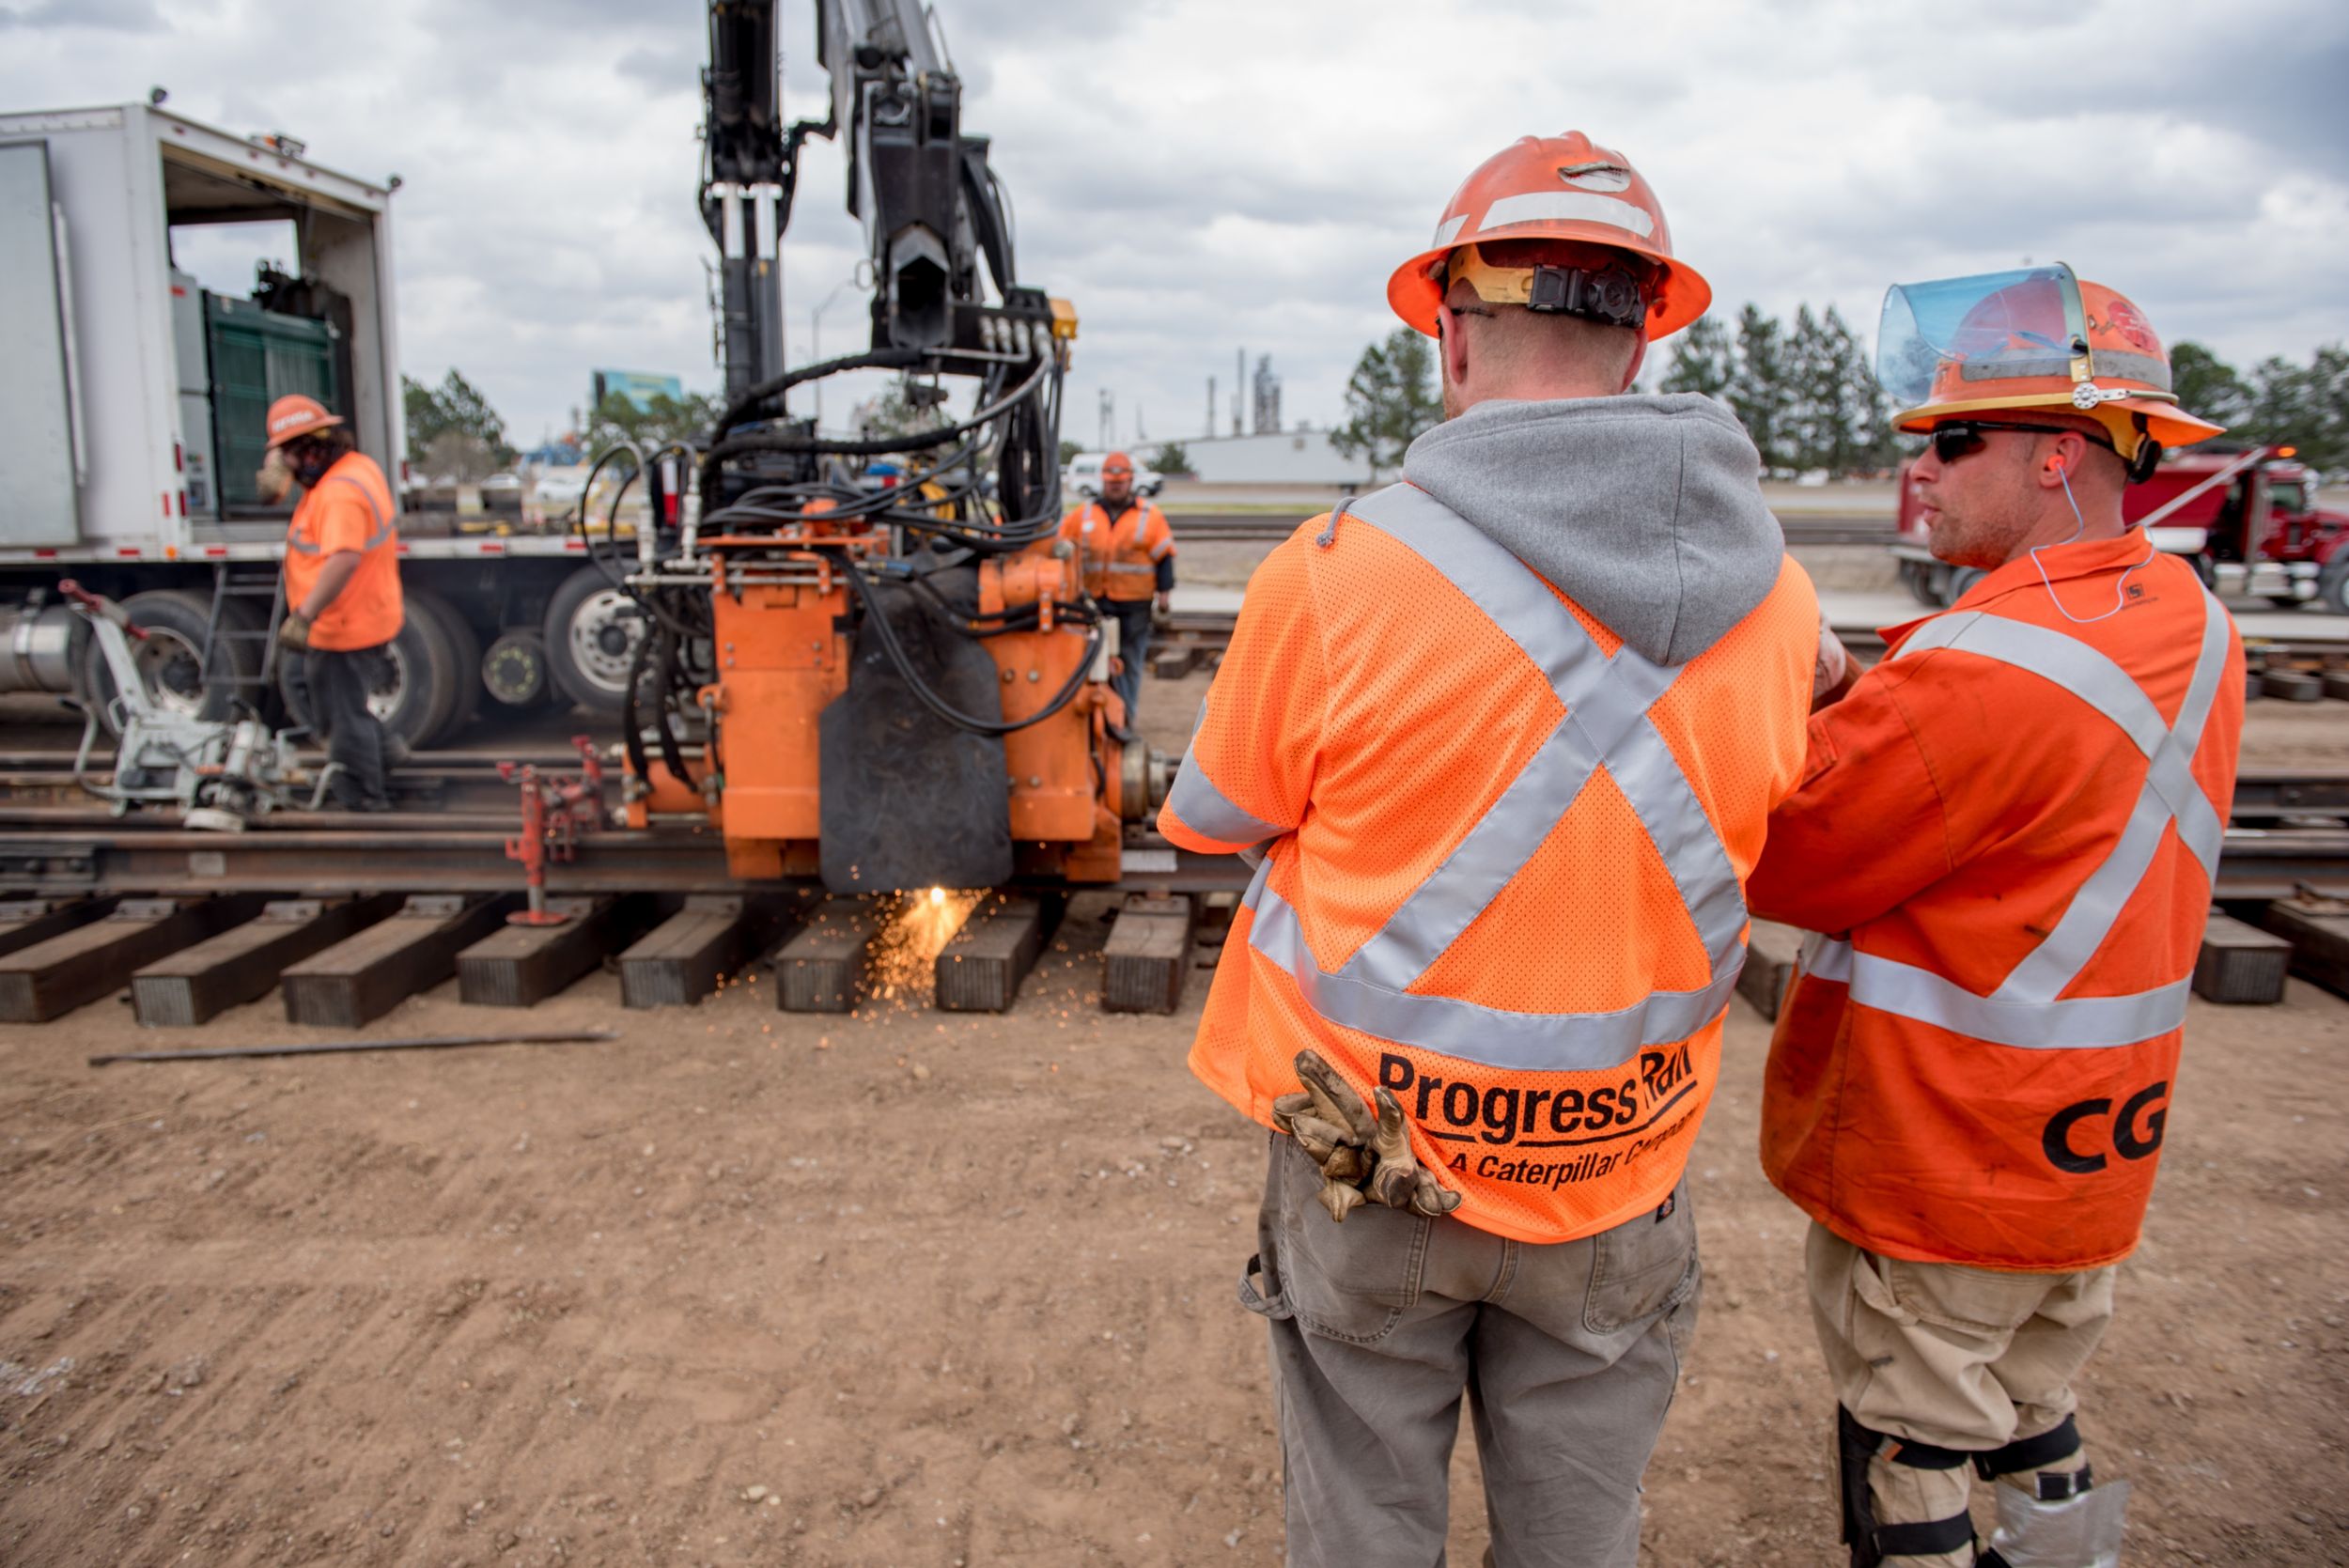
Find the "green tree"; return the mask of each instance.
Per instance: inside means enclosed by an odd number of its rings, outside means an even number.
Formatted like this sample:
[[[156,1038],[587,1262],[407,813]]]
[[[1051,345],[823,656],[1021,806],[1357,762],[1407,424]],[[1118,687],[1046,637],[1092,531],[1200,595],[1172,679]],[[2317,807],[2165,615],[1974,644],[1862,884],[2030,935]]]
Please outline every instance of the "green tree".
[[[1193,471],[1185,445],[1178,442],[1169,442],[1159,446],[1150,458],[1150,467],[1161,475],[1190,474]]]
[[[1697,393],[1719,398],[1730,389],[1736,368],[1735,349],[1728,332],[1716,318],[1703,317],[1675,341],[1672,361],[1658,387],[1664,393]]]
[[[1374,472],[1397,468],[1412,440],[1443,419],[1430,340],[1414,330],[1401,327],[1381,343],[1366,348],[1350,377],[1345,394],[1346,422],[1331,433],[1331,444],[1345,458],[1367,455]]]
[[[2252,389],[2233,368],[2201,343],[2186,339],[2170,346],[2171,384],[2182,409],[2224,426],[2235,427],[2249,413],[2252,402]]]
[[[680,399],[656,393],[642,406],[624,395],[612,392],[589,415],[583,446],[590,458],[625,441],[633,441],[647,453],[672,442],[684,442],[698,448],[708,444],[712,425],[724,413],[724,398],[715,394],[688,394]]]
[[[1725,396],[1760,452],[1766,470],[1792,467],[1794,456],[1787,450],[1792,396],[1785,334],[1780,322],[1749,302],[1741,313],[1736,333],[1737,368]]]
[[[1064,439],[1059,442],[1059,461],[1064,469],[1084,451],[1081,443],[1073,440]]]
[[[484,453],[496,467],[512,463],[520,454],[506,440],[505,424],[480,390],[452,367],[437,389],[402,376],[403,408],[409,451],[420,458],[436,448],[442,438],[454,432],[466,442],[441,444],[439,450]]]

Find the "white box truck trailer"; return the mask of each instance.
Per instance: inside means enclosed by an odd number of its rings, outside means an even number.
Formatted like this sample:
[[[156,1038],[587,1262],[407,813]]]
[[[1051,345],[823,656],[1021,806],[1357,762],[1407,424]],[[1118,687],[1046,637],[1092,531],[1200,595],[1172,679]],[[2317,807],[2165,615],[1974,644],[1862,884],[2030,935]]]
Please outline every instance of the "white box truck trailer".
[[[359,446],[400,484],[405,466],[391,234],[392,188],[322,168],[282,138],[236,136],[148,103],[0,116],[0,691],[54,691],[102,703],[108,677],[54,585],[68,576],[120,601],[150,636],[140,644],[141,671],[157,701],[210,717],[270,692],[265,636],[291,505],[262,504],[251,478],[262,453],[261,414],[272,397],[293,390],[319,396],[351,423]],[[453,738],[487,697],[521,706],[567,702],[617,713],[641,628],[579,534],[465,533],[445,515],[404,513],[398,526],[408,615],[377,710],[417,748]],[[174,262],[173,241],[202,225],[287,222],[294,240],[288,271],[259,265],[250,297],[209,292]]]

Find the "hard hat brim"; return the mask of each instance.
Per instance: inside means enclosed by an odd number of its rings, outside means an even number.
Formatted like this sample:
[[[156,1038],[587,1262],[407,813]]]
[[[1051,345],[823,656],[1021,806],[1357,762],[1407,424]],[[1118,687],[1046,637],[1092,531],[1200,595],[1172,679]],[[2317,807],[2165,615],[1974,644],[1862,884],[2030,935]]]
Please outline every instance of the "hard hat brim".
[[[1574,244],[1598,245],[1641,257],[1657,268],[1664,278],[1657,293],[1662,308],[1650,314],[1642,328],[1650,342],[1670,335],[1700,318],[1711,305],[1712,292],[1706,280],[1688,263],[1653,249],[1610,239],[1600,241],[1579,235],[1529,234],[1521,236],[1487,232],[1471,239],[1425,250],[1401,265],[1391,275],[1386,291],[1391,307],[1406,324],[1431,337],[1437,335],[1437,309],[1443,300],[1443,289],[1434,281],[1433,269],[1464,244],[1498,239],[1555,239]]]
[[[2040,410],[2083,413],[2090,417],[2107,411],[2121,411],[2144,416],[2149,436],[2172,451],[2223,434],[2225,427],[2188,413],[2171,403],[2154,398],[2123,398],[2102,403],[2096,411],[2081,411],[2065,393],[2042,393],[2007,396],[1924,405],[1894,415],[1892,428],[1905,433],[1925,433],[1940,422],[2003,411]]]

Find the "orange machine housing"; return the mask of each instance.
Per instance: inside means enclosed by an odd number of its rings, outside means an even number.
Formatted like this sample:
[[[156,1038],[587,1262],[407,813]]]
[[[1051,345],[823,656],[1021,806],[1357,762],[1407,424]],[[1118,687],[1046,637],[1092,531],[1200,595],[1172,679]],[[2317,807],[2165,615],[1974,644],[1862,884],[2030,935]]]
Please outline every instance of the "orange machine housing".
[[[708,772],[680,782],[655,757],[628,807],[631,826],[646,826],[652,814],[700,810],[723,832],[732,875],[755,879],[816,875],[820,830],[820,715],[848,687],[852,650],[851,591],[838,562],[843,552],[878,561],[888,548],[882,536],[807,534],[703,539],[711,572],[716,680],[697,694],[709,724],[719,785],[710,788]],[[1092,680],[1054,716],[1003,737],[1012,835],[1019,876],[1087,883],[1115,882],[1121,875],[1122,748],[1110,730],[1123,727],[1123,706],[1105,680]],[[1040,611],[1037,627],[982,639],[999,670],[1002,719],[1014,722],[1045,708],[1088,657],[1089,629],[1057,613],[1079,598],[1074,561],[1032,553],[985,562],[978,570],[982,616],[1033,604]],[[763,582],[728,566],[789,567],[792,582]]]

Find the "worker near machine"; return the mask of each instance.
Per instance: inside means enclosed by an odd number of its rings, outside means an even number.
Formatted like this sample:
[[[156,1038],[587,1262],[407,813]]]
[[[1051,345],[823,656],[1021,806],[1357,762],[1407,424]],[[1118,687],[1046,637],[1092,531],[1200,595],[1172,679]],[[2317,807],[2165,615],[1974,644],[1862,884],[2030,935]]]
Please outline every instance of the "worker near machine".
[[[1807,1271],[1816,1327],[1837,1397],[1843,1531],[1854,1566],[2109,1568],[2119,1555],[2127,1485],[2093,1475],[2075,1414],[2074,1382],[2111,1317],[2115,1265],[2136,1247],[2163,1139],[2186,1004],[2232,792],[2245,691],[2243,654],[2230,617],[2186,565],[2123,521],[2123,489],[2170,448],[2219,433],[2177,405],[2165,349],[2131,301],[2059,267],[1895,287],[1887,300],[1878,377],[1906,405],[1894,427],[1929,438],[1910,473],[1937,559],[1986,571],[1949,612],[1886,631],[1888,656],[1812,720],[1802,787],[1777,809],[1749,893],[1754,914],[1814,931],[1779,1017],[1767,1071],[1762,1155],[1770,1179],[1812,1218]],[[1973,1475],[1993,1481],[1999,1524],[1979,1552],[1967,1508]]]
[[[1187,849],[1260,854],[1190,1058],[1205,1083],[1275,1133],[1244,1303],[1269,1319],[1292,1564],[1424,1568],[1444,1551],[1449,1465],[1464,1390],[1471,1400],[1498,1564],[1630,1566],[1638,1554],[1639,1483],[1673,1392],[1697,1311],[1699,1270],[1684,1164],[1719,1077],[1722,1017],[1745,953],[1744,877],[1760,852],[1766,811],[1798,783],[1820,643],[1818,601],[1759,493],[1759,457],[1735,417],[1706,396],[1630,395],[1650,342],[1700,318],[1710,287],[1672,249],[1660,202],[1626,158],[1579,133],[1518,140],[1468,176],[1424,249],[1392,273],[1387,298],[1407,324],[1438,338],[1446,421],[1409,445],[1401,482],[1307,522],[1258,567],[1159,826]]]
[[[1109,453],[1101,467],[1099,496],[1069,511],[1061,522],[1058,537],[1073,546],[1081,563],[1082,588],[1114,614],[1119,630],[1119,667],[1111,683],[1124,704],[1126,725],[1135,723],[1142,672],[1151,638],[1154,602],[1157,613],[1168,613],[1174,581],[1174,545],[1166,517],[1155,504],[1135,492],[1131,457],[1122,451]]]
[[[387,753],[392,741],[367,703],[387,671],[386,648],[404,624],[394,502],[383,473],[374,461],[357,450],[345,422],[311,397],[296,395],[275,399],[267,414],[267,443],[304,492],[289,522],[285,561],[285,611],[277,635],[290,657],[298,659],[313,726],[324,735],[330,762],[340,765],[331,784],[335,799],[350,810],[388,811]]]

